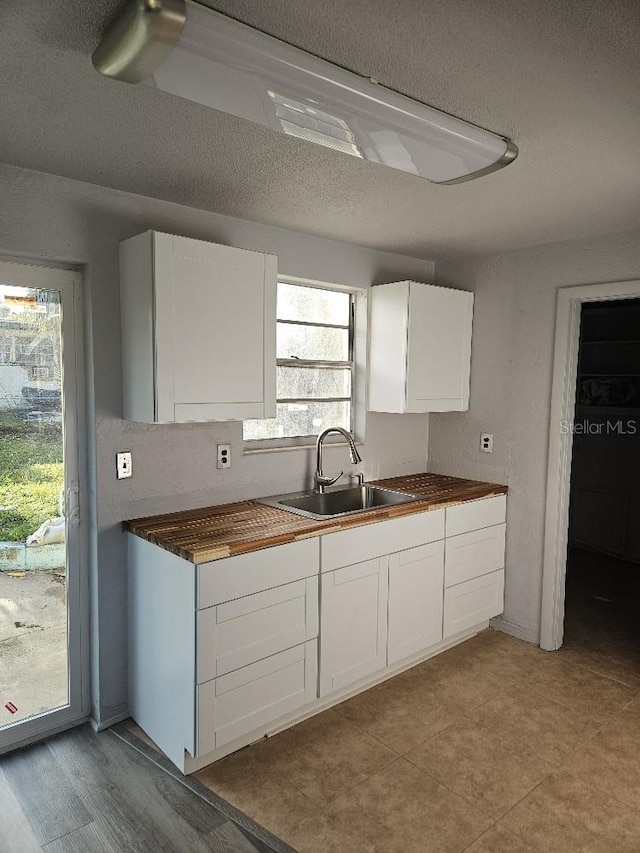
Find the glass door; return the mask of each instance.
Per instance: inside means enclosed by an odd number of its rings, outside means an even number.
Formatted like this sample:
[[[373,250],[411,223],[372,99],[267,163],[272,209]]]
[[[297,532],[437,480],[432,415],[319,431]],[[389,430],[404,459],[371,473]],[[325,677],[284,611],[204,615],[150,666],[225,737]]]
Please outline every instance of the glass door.
[[[24,264],[0,262],[0,753],[76,723],[88,715],[85,630],[87,605],[84,524],[80,500],[85,477],[80,461],[84,434],[83,394],[78,393],[83,379],[79,273]]]

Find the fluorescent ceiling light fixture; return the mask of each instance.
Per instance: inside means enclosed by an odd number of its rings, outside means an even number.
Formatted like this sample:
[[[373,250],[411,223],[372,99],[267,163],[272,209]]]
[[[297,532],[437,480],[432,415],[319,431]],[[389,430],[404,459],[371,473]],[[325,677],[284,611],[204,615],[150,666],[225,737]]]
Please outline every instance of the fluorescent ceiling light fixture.
[[[332,64],[190,0],[130,0],[94,52],[93,64],[100,73],[131,83],[142,82],[166,92],[209,107],[342,152],[444,184],[463,182],[502,168],[516,158],[518,149],[511,141],[383,87],[373,81]]]

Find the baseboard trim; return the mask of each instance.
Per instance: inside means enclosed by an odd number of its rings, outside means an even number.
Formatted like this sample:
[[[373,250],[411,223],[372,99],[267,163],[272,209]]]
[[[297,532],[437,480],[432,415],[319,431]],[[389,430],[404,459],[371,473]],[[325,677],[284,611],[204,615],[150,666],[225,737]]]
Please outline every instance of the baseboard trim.
[[[115,709],[110,713],[108,717],[97,719],[92,715],[90,719],[90,723],[93,729],[97,733],[106,730],[112,726],[129,718],[130,714],[128,707],[124,706],[120,706],[120,708]]]
[[[490,627],[496,630],[507,634],[521,640],[531,643],[535,645],[539,645],[540,641],[539,633],[535,629],[522,626],[504,619],[503,617],[496,617],[490,621]]]

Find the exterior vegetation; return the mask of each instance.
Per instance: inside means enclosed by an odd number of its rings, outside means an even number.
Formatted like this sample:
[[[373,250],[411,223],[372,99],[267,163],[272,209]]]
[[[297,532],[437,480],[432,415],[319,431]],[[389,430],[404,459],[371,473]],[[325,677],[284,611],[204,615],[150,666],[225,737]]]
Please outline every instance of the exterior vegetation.
[[[21,416],[3,412],[0,416],[0,541],[23,542],[43,521],[60,513],[59,496],[63,487],[63,454],[62,429],[60,424],[27,424]]]

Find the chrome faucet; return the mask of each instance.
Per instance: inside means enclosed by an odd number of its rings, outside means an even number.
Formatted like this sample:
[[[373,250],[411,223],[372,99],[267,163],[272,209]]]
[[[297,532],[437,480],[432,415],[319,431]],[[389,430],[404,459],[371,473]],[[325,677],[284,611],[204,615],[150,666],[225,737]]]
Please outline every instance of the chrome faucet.
[[[357,464],[363,461],[356,447],[354,439],[352,435],[344,429],[340,427],[331,427],[326,429],[318,435],[316,446],[316,469],[314,475],[314,492],[320,494],[324,493],[326,486],[334,485],[344,472],[342,471],[334,478],[328,477],[323,475],[322,460],[323,443],[326,436],[332,433],[342,434],[348,443],[351,464]]]

